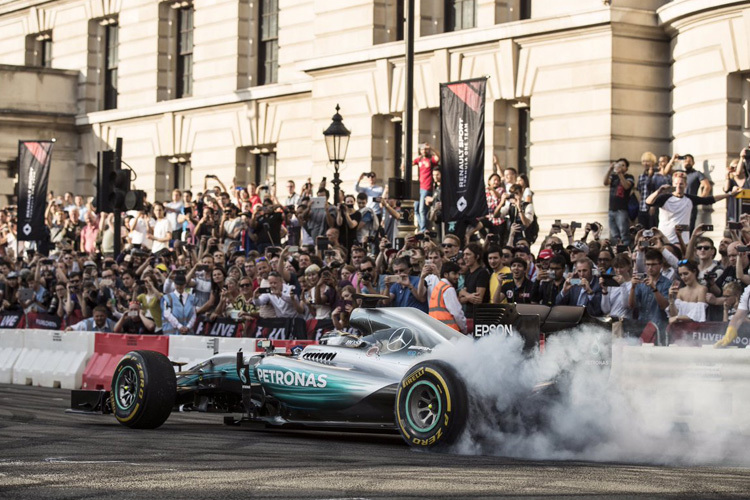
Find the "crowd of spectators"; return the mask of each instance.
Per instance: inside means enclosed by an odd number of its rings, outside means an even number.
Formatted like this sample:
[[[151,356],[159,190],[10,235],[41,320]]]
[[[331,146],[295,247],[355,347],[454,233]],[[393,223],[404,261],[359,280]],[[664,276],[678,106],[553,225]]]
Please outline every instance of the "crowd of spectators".
[[[741,215],[732,196],[747,184],[746,150],[730,165],[722,194],[711,196],[712,184],[695,168],[692,155],[657,156],[647,151],[641,158],[642,173],[635,177],[626,158],[611,163],[603,182],[609,188],[608,239],[600,222],[557,221],[541,235],[528,178],[498,164],[486,183],[487,215],[473,220],[442,220],[439,158],[426,143],[414,161],[419,170],[420,196],[414,207],[415,232],[403,234],[398,225],[405,211],[400,201],[392,198],[374,173],[362,173],[351,192],[343,192],[337,201],[331,197],[325,178],[315,185],[310,178],[299,189],[291,179],[281,188],[272,183],[227,186],[216,176],[206,175],[202,192],[173,190],[170,199],[146,203],[143,210],[122,214],[122,252],[115,254],[114,214],[100,214],[82,196],[49,194],[45,218],[49,238],[39,242],[16,242],[15,206],[0,210],[0,291],[3,311],[34,312],[57,316],[67,330],[137,333],[192,334],[199,322],[227,318],[245,324],[261,318],[332,319],[336,328],[349,328],[349,316],[366,294],[379,295],[379,306],[412,307],[427,312],[456,330],[467,332],[477,304],[509,302],[583,306],[591,316],[610,316],[640,325],[650,322],[661,328],[674,321],[730,321],[738,309],[745,317],[748,299],[748,242],[750,238],[750,215]],[[728,197],[728,222],[718,245],[705,235],[714,228],[696,223],[697,205],[709,205]]]

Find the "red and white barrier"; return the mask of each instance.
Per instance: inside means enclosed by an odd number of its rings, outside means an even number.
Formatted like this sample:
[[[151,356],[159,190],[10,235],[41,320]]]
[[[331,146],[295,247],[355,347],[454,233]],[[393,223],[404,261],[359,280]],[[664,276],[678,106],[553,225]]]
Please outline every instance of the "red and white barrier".
[[[82,389],[95,390],[100,389],[109,390],[111,386],[111,379],[117,364],[125,353],[135,350],[152,350],[168,355],[169,351],[169,336],[153,336],[104,333],[95,333],[93,355],[86,366],[82,379]]]
[[[94,334],[90,332],[68,332],[45,330],[23,330],[24,342],[23,348],[12,368],[12,383],[22,385],[32,385],[70,389],[78,389],[81,385],[84,368],[94,349]]]

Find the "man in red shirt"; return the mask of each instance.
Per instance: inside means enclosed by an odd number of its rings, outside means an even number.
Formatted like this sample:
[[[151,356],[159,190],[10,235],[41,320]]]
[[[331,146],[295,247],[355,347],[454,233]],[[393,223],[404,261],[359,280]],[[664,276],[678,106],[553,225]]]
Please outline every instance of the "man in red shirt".
[[[418,166],[420,190],[420,198],[418,203],[415,203],[415,211],[417,218],[420,232],[427,231],[427,224],[428,220],[427,216],[428,210],[425,202],[425,198],[432,195],[432,174],[433,168],[437,166],[439,162],[439,156],[432,151],[429,143],[424,143],[420,150],[421,155],[414,159],[413,164]]]

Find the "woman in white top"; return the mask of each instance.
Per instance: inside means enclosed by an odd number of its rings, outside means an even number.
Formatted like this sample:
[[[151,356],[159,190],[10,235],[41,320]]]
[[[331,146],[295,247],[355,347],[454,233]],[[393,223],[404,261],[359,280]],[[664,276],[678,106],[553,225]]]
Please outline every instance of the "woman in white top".
[[[702,322],[706,321],[706,311],[707,305],[706,300],[707,288],[699,283],[698,278],[698,269],[697,265],[694,261],[686,260],[682,260],[678,262],[678,273],[685,286],[681,288],[678,280],[675,281],[670,289],[669,296],[669,305],[667,308],[667,312],[670,322],[677,321],[689,321]]]

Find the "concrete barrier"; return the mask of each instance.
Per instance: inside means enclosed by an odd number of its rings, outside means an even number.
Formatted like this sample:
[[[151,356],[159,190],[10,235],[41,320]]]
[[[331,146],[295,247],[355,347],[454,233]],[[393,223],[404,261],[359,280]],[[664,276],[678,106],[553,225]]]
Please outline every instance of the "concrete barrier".
[[[652,422],[656,425],[685,425],[691,429],[709,432],[731,428],[745,434],[750,433],[750,423],[747,418],[750,411],[750,349],[715,349],[710,346],[696,347],[672,346],[666,347],[617,345],[613,346],[612,380],[624,393],[642,415],[652,415]]]
[[[223,340],[218,337],[183,335],[171,335],[169,338],[169,357],[172,362],[187,363],[183,368],[189,368],[209,358],[213,355],[219,352],[219,347]],[[182,367],[174,367],[179,371]]]
[[[12,383],[12,369],[21,353],[24,345],[24,336],[22,330],[4,330],[0,332],[0,383]]]
[[[23,385],[34,385],[48,387],[58,387],[68,389],[77,389],[81,386],[84,369],[94,350],[94,332],[69,332],[45,330],[24,330],[24,346],[12,370],[12,383]]]

